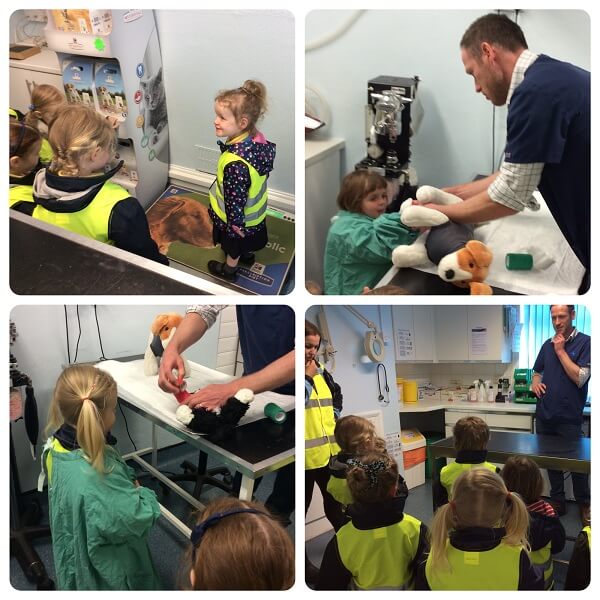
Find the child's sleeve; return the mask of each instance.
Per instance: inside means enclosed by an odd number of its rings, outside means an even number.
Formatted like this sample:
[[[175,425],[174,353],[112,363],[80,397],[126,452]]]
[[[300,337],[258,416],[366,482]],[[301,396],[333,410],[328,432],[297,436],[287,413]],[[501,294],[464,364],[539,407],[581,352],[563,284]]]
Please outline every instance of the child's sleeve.
[[[574,544],[573,551],[570,559],[565,581],[564,590],[580,591],[585,589],[590,585],[591,571],[591,557],[586,535],[583,531],[578,536]]]
[[[410,244],[418,237],[418,232],[410,229],[401,223],[399,213],[389,213],[365,223],[362,227],[355,228],[351,235],[349,240],[352,247],[351,251],[356,257],[357,261],[376,264],[387,263],[391,262],[391,253],[397,246]]]
[[[119,248],[166,265],[170,264],[167,257],[160,253],[155,241],[151,237],[146,216],[137,199],[131,197],[117,203],[113,208],[110,218],[108,234],[109,239]]]
[[[233,226],[244,228],[244,209],[248,199],[248,195],[251,183],[250,174],[247,165],[240,161],[236,161],[227,165],[224,171],[223,186],[224,199],[228,230]]]
[[[97,490],[87,507],[87,518],[88,528],[95,530],[95,537],[108,543],[120,543],[132,538],[141,538],[145,536],[160,515],[160,506],[153,490],[142,487],[136,487],[130,478],[129,472],[123,469],[120,464],[115,464],[113,470],[102,477]]]
[[[326,547],[320,567],[318,581],[316,590],[347,590],[352,578],[352,573],[344,566],[339,553],[337,536],[334,535]]]

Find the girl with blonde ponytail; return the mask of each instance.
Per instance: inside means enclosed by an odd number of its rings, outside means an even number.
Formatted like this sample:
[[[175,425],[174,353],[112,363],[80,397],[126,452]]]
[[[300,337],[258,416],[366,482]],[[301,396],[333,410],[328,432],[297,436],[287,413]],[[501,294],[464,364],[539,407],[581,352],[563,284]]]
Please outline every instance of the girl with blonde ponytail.
[[[133,469],[127,466],[116,450],[106,444],[106,435],[114,424],[117,399],[117,385],[109,374],[92,366],[77,365],[66,368],[58,378],[50,408],[47,431],[54,431],[46,444],[42,461],[48,478],[48,493],[54,558],[58,590],[99,590],[160,589],[161,585],[154,568],[147,544],[147,533],[160,514],[160,506],[153,491],[138,485]]]
[[[476,468],[465,472],[456,479],[452,491],[452,500],[438,509],[435,514],[430,529],[431,550],[426,562],[419,570],[416,588],[422,590],[544,590],[543,574],[533,568],[529,555],[527,536],[529,517],[525,504],[517,494],[509,492],[500,476],[484,468]]]

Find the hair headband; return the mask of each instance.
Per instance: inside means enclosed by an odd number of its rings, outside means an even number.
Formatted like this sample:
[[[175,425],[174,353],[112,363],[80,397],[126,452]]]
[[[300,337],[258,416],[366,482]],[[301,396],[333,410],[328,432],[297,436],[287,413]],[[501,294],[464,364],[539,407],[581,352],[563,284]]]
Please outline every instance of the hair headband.
[[[10,150],[10,155],[15,156],[19,150],[23,141],[25,133],[27,126],[24,120],[19,121],[20,126],[19,133],[17,141],[15,145],[11,145]]]
[[[259,515],[270,516],[266,513],[257,509],[247,508],[239,509],[216,513],[212,515],[198,524],[192,529],[190,539],[193,546],[193,557],[196,551],[208,529],[214,526],[221,520],[226,517],[237,514],[248,513],[261,514]]]
[[[351,458],[347,462],[347,464],[358,467],[362,468],[367,474],[369,479],[369,488],[373,488],[377,483],[378,479],[377,474],[386,470],[387,466],[386,462],[382,460],[378,460],[373,462],[369,464],[363,464],[360,460]]]

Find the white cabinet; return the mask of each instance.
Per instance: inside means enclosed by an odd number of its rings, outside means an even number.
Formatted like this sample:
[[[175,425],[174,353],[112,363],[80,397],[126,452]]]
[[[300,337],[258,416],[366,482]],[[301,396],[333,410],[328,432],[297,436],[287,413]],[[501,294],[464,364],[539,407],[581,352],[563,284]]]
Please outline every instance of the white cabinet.
[[[505,310],[503,306],[481,305],[477,306],[435,306],[436,359],[441,362],[496,362],[509,363],[511,358],[511,350],[510,341],[505,330]]]
[[[432,316],[431,307],[423,306],[392,306],[392,312],[394,335],[394,345],[396,352],[396,362],[434,362],[435,356],[434,323]]]
[[[44,48],[41,53],[23,60],[10,60],[9,79],[9,106],[24,113],[28,112],[31,99],[31,91],[35,85],[46,84],[52,85],[64,94],[61,71],[56,53]]]
[[[305,268],[306,280],[312,280],[323,288],[323,261],[327,234],[331,219],[338,210],[336,201],[342,176],[342,154],[344,147],[344,140],[337,138],[326,140],[305,140],[305,149]]]

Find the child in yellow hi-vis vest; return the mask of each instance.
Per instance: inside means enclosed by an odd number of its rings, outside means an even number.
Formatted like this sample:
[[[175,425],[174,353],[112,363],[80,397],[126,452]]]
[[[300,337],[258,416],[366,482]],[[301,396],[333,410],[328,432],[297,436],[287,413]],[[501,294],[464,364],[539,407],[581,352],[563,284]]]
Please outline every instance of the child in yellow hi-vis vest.
[[[9,125],[9,207],[24,213],[31,215],[35,207],[33,200],[33,181],[36,174],[36,167],[38,163],[39,153],[42,142],[42,137],[38,130],[28,125],[24,121],[10,120]]]
[[[327,490],[337,501],[346,506],[352,503],[352,498],[347,481],[347,475],[349,468],[348,461],[359,455],[374,451],[381,453],[386,451],[385,441],[377,435],[374,425],[368,419],[355,415],[347,415],[338,419],[335,425],[334,433],[336,441],[340,448],[340,452],[330,460],[330,475]]]
[[[110,244],[122,249],[166,265],[169,260],[158,251],[158,247],[150,235],[147,219],[142,206],[126,189],[110,180],[122,168],[123,160],[115,165],[116,134],[109,121],[92,109],[82,105],[68,105],[59,111],[51,126],[49,139],[54,155],[50,166],[38,172],[33,185],[33,193],[36,204],[32,216],[42,221],[98,241]]]
[[[339,529],[326,548],[321,565],[317,589],[336,590],[411,590],[414,586],[414,579],[418,565],[424,560],[427,549],[427,528],[422,522],[404,512],[408,489],[398,470],[395,460],[386,453],[372,453],[349,459],[347,480],[353,499],[347,511],[352,520]]]
[[[266,88],[260,81],[246,80],[241,87],[220,92],[215,99],[214,108],[216,117],[214,122],[216,137],[225,138],[225,142],[219,141],[221,153],[217,166],[217,177],[210,191],[210,206],[209,213],[213,223],[213,242],[220,245],[225,254],[225,262],[213,260],[208,262],[208,269],[214,275],[228,281],[235,281],[238,263],[249,264],[254,262],[254,252],[264,248],[268,241],[265,217],[267,208],[267,179],[273,168],[276,148],[275,144],[268,141],[255,125],[265,112],[267,105]]]
[[[419,566],[416,590],[544,590],[544,575],[533,567],[529,554],[530,548],[527,538],[529,518],[525,504],[517,494],[509,491],[499,475],[485,468],[476,468],[463,472],[454,483],[451,500],[436,511],[430,528],[431,550],[425,564]]]

